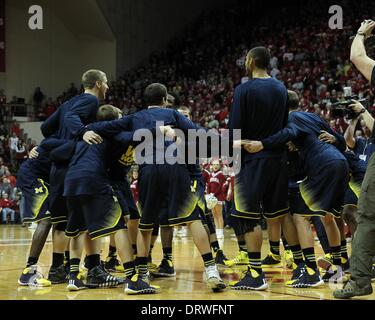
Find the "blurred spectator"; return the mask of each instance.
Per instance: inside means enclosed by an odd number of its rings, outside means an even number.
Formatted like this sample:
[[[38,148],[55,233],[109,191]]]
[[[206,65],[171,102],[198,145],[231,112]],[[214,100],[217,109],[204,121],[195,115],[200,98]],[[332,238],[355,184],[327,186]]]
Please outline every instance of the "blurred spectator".
[[[8,224],[8,221],[10,220],[11,224],[14,224],[15,222],[15,213],[14,208],[15,204],[13,200],[8,199],[8,194],[6,193],[2,193],[2,196],[0,200],[0,210],[2,213],[2,220],[4,224]],[[8,219],[8,214],[10,219],[9,220]]]
[[[76,88],[74,83],[71,83],[71,85],[68,91],[68,95],[69,99],[75,96],[79,93],[78,89]]]
[[[9,176],[10,176],[10,172],[8,168],[8,167],[3,164],[1,164],[0,169],[0,177]]]
[[[2,140],[0,140],[0,157],[4,157],[5,155],[5,151],[4,144]]]
[[[16,155],[17,167],[17,171],[21,164],[21,163],[27,159],[28,155],[26,147],[26,144],[22,141],[24,140],[19,140],[17,144],[16,151]]]
[[[10,161],[13,168],[16,166],[16,161],[17,147],[19,139],[16,133],[14,132],[13,131],[12,136],[9,140],[9,141]]]
[[[20,137],[21,134],[21,130],[20,125],[17,120],[14,120],[10,128],[10,133],[12,136],[14,132],[16,135],[16,136]]]
[[[13,193],[13,188],[10,183],[10,180],[7,178],[5,177],[0,180],[0,194],[7,193],[5,194],[12,195]]]
[[[0,123],[0,139],[3,140],[8,134],[8,132],[3,123]]]
[[[52,99],[53,98],[49,98],[47,103],[46,104],[45,109],[45,113],[44,111],[46,118],[47,118],[53,114],[56,110],[56,106]]]
[[[45,96],[41,90],[40,86],[39,88],[38,86],[35,90],[33,97],[34,108],[35,112],[41,109],[43,100],[45,99]]]

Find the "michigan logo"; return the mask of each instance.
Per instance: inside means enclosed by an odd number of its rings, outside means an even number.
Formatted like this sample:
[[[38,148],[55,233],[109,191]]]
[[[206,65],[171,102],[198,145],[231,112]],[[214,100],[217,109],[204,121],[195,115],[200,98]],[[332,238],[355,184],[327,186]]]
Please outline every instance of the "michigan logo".
[[[38,187],[40,188],[35,188],[35,194],[44,193],[43,187]]]
[[[134,162],[134,156],[135,150],[133,146],[129,146],[127,150],[121,157],[119,160],[120,163],[126,166],[131,166]]]

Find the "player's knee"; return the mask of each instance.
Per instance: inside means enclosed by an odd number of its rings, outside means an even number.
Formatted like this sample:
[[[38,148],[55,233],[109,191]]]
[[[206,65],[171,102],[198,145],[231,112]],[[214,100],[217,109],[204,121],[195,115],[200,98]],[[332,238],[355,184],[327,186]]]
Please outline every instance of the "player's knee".
[[[38,226],[41,228],[47,229],[51,228],[51,224],[52,225],[50,220],[48,219],[44,220],[38,222]]]
[[[244,222],[242,226],[243,235],[244,234],[252,232],[254,232],[256,228],[260,227],[260,219],[251,219],[244,221]]]
[[[324,223],[331,224],[335,222],[335,220],[333,216],[328,214],[322,219],[324,219]]]

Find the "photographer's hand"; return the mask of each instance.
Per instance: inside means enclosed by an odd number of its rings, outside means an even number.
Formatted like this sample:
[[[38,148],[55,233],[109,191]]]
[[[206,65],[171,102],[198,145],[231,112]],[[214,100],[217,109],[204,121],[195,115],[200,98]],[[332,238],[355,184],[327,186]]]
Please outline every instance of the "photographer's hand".
[[[362,22],[361,27],[358,29],[357,34],[360,35],[365,35],[363,36],[368,37],[371,33],[372,31],[375,27],[375,21],[371,20],[366,20]]]
[[[348,107],[351,107],[353,111],[357,113],[357,114],[361,114],[364,121],[365,121],[366,125],[371,131],[371,132],[373,131],[374,123],[374,119],[372,116],[363,105],[359,102],[355,100],[353,100],[354,104],[353,104]]]
[[[357,34],[354,39],[351,47],[350,60],[361,73],[368,81],[372,81],[372,72],[375,66],[375,61],[369,57],[368,57],[364,43],[365,38],[370,35],[375,26],[375,22],[371,20],[365,20],[361,25],[359,29]]]
[[[353,104],[349,105],[349,106],[353,111],[359,115],[359,114],[364,113],[366,109],[365,108],[360,102],[356,100],[352,100]]]

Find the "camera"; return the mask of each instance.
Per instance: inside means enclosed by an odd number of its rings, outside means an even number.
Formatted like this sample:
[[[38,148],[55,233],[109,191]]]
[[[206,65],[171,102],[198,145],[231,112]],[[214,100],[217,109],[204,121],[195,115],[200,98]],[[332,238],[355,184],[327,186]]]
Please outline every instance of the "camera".
[[[358,101],[366,107],[367,101],[367,99],[363,99],[359,100],[358,96],[354,95],[350,95],[352,96],[347,96],[346,95],[345,100],[335,103],[331,105],[331,116],[336,119],[339,118],[345,118],[349,120],[355,119],[359,117],[360,114],[357,113],[349,106],[353,104],[352,100],[356,100]]]

